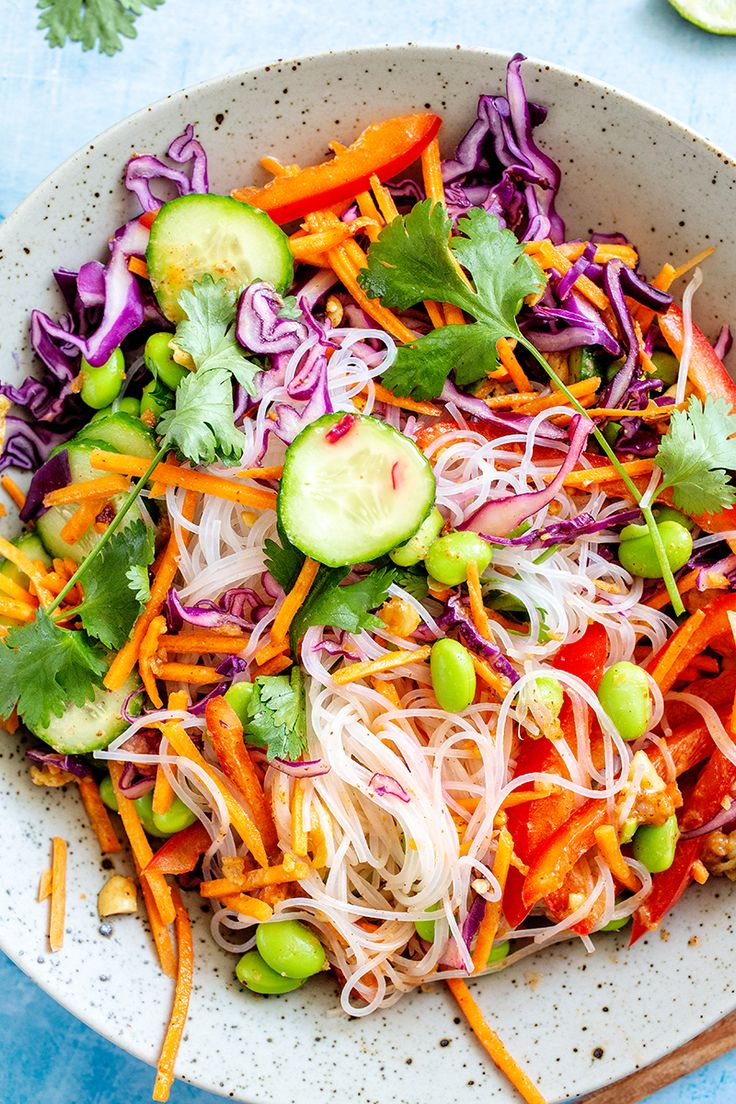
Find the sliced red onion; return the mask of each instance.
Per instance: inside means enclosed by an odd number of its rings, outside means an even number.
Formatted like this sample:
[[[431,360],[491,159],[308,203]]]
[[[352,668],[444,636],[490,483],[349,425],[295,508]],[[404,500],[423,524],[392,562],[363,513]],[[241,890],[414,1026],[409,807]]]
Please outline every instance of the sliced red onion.
[[[269,765],[289,776],[299,778],[312,778],[325,775],[331,770],[330,766],[321,759],[311,760],[301,760],[289,761],[277,757],[269,761]]]
[[[154,788],[157,767],[153,765],[144,765],[138,766],[133,763],[126,763],[121,774],[119,786],[122,793],[131,800],[135,800],[150,792]]]
[[[736,555],[732,554],[717,562],[700,567],[696,579],[696,589],[701,592],[712,588],[723,589],[733,589],[736,584]]]
[[[369,782],[369,788],[373,790],[374,794],[379,797],[388,796],[395,797],[405,803],[410,803],[410,796],[401,784],[394,778],[386,774],[378,773],[374,773]]]
[[[249,627],[249,623],[243,618],[225,610],[217,603],[209,599],[203,600],[191,606],[186,606],[182,603],[176,590],[172,587],[167,594],[164,606],[168,625],[174,631],[178,631],[185,622],[199,628],[214,628],[229,625],[237,625],[241,627]]]
[[[323,343],[316,343],[307,353],[306,357],[286,389],[290,398],[303,401],[310,399],[320,385],[323,370],[324,351],[327,345]]]
[[[28,489],[25,502],[20,511],[19,516],[22,521],[27,522],[34,520],[46,512],[47,508],[44,504],[44,499],[46,495],[55,490],[68,486],[71,482],[71,476],[67,450],[63,449],[39,467],[34,475]]]
[[[90,777],[93,773],[87,765],[77,756],[63,754],[51,751],[45,751],[41,749],[31,749],[26,752],[26,758],[33,762],[63,770],[79,778]]]
[[[293,353],[308,336],[307,326],[299,319],[281,317],[280,313],[283,308],[283,299],[270,284],[257,280],[245,289],[239,301],[236,325],[236,336],[241,345],[257,354]]]
[[[497,646],[483,637],[475,627],[469,610],[462,602],[458,595],[452,595],[447,601],[445,611],[438,620],[438,624],[446,631],[453,628],[457,628],[469,648],[486,658],[494,669],[500,674],[508,678],[512,685],[516,683],[520,677],[510,662]]]
[[[284,595],[283,589],[270,572],[264,571],[261,576],[261,584],[263,588],[268,596],[277,599]]]
[[[133,724],[138,717],[135,715],[131,715],[128,708],[131,701],[137,697],[145,694],[145,688],[141,686],[131,691],[126,697],[121,708],[121,717],[129,724]]]
[[[267,421],[266,430],[273,433],[286,444],[291,444],[304,427],[323,415],[334,412],[329,392],[327,359],[322,350],[316,360],[318,371],[315,377],[313,393],[304,407],[299,412],[293,406],[282,403],[275,405],[273,412],[275,419]]]
[[[736,821],[736,801],[732,801],[731,806],[727,809],[723,809],[713,818],[701,827],[681,834],[680,838],[684,840],[699,838],[730,825],[732,822]]]
[[[534,420],[532,416],[515,414],[501,415],[491,410],[483,400],[468,395],[460,391],[448,379],[443,388],[441,398],[444,403],[452,403],[462,411],[481,421],[497,426],[504,430],[524,434],[528,432]],[[549,440],[564,440],[567,436],[565,429],[550,422],[546,422],[537,428],[537,438]]]
[[[253,611],[262,605],[262,599],[253,588],[245,587],[229,588],[220,598],[219,603],[222,609],[226,612],[245,619],[246,605]]]
[[[461,525],[461,529],[474,531],[491,540],[494,534],[504,535],[517,527],[524,521],[552,501],[561,488],[567,475],[574,469],[583,451],[589,434],[594,427],[590,420],[576,414],[570,422],[570,442],[568,451],[558,473],[548,486],[538,491],[517,495],[512,495],[488,503],[481,507]]]
[[[323,652],[331,656],[340,656],[355,662],[360,661],[360,656],[356,653],[346,649],[343,645],[333,641],[323,639],[312,646],[312,651],[317,652]]]
[[[730,327],[727,324],[722,326],[717,339],[713,346],[713,350],[718,358],[723,361],[730,351],[733,344],[733,340]]]
[[[541,529],[531,529],[518,537],[510,538],[495,537],[493,542],[506,546],[531,547],[537,545],[544,547],[553,544],[573,541],[582,536],[588,536],[621,525],[625,525],[640,519],[640,511],[637,507],[626,511],[621,511],[604,519],[596,519],[589,513],[583,512],[572,518],[546,526]]]

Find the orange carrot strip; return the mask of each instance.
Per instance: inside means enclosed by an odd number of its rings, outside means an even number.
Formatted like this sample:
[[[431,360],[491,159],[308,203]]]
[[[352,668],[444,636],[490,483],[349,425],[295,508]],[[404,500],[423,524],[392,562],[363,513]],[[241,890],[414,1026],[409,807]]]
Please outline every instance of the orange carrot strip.
[[[191,632],[176,634],[165,634],[160,637],[158,644],[160,652],[186,653],[190,652],[232,655],[236,655],[244,649],[250,638],[248,634],[238,632],[234,633],[224,633],[213,630],[196,630]]]
[[[553,406],[569,404],[568,396],[554,388],[551,394],[536,397],[531,401],[518,407],[521,413],[533,415]],[[595,393],[600,385],[601,381],[599,377],[593,377],[570,384],[568,388],[571,394],[580,400]]]
[[[269,641],[260,648],[256,656],[256,661],[258,665],[262,665],[273,658],[283,653],[289,646],[287,638],[283,637]]]
[[[168,927],[161,920],[154,896],[146,879],[140,877],[140,884],[152,936],[162,972],[173,979],[176,975],[176,956]]]
[[[505,810],[516,806],[548,797],[555,790],[555,786],[546,786],[537,790],[520,790],[514,791],[507,796],[502,803],[501,808]]]
[[[149,276],[146,262],[141,258],[132,255],[128,260],[128,268],[133,274],[145,279],[149,279]]]
[[[279,479],[283,473],[283,465],[275,465],[268,467],[247,469],[237,472],[239,478],[259,479],[264,480]]]
[[[568,475],[564,482],[564,486],[585,489],[589,486],[619,481],[621,477],[619,471],[612,466],[608,465],[586,469],[579,469]],[[653,462],[650,458],[621,463],[621,468],[631,476],[650,475],[653,467]],[[551,481],[554,477],[554,472],[543,478]]]
[[[705,249],[673,270],[673,280],[679,278],[711,256],[716,250],[714,245]]]
[[[649,673],[660,686],[665,685],[665,692],[670,688],[672,681],[672,671],[678,669],[678,662],[687,650],[692,637],[701,627],[706,617],[704,610],[700,609],[691,615],[679,628],[676,634],[671,639],[664,653],[654,665],[649,669]]]
[[[211,700],[206,707],[207,733],[225,775],[243,795],[249,806],[267,852],[271,854],[275,852],[278,842],[278,836],[271,809],[258,774],[243,740],[243,727],[236,713],[222,696]]]
[[[67,844],[63,838],[53,837],[52,844],[51,888],[49,922],[49,946],[52,953],[60,950],[63,945],[66,902]]]
[[[668,604],[670,600],[669,594],[665,586],[656,591],[646,602],[651,608],[659,610],[664,608]],[[677,583],[678,592],[682,595],[692,590],[696,584],[697,579],[700,569],[695,568]]]
[[[181,681],[193,685],[207,685],[221,681],[223,677],[214,667],[205,665],[187,664],[176,662],[159,662],[155,663],[155,673],[158,678],[171,681]]]
[[[0,480],[3,488],[18,508],[22,509],[26,501],[26,495],[12,477],[4,474]]]
[[[370,185],[376,200],[380,212],[386,223],[389,223],[398,216],[398,210],[393,198],[388,190],[375,174],[370,179]]]
[[[38,603],[36,598],[27,590],[4,574],[0,574],[0,590],[9,597],[17,601],[22,602],[35,608]]]
[[[268,861],[262,838],[258,830],[246,812],[224,784],[218,774],[200,753],[183,727],[175,721],[166,727],[166,738],[176,754],[193,761],[207,774],[223,798],[233,826],[260,866],[267,867]]]
[[[447,323],[439,305],[435,302],[431,300],[424,300],[423,304],[429,316],[431,323],[435,329],[442,327]]]
[[[525,248],[527,252],[532,254],[543,269],[555,268],[561,274],[567,273],[573,265],[548,239],[541,242],[529,243]],[[575,287],[601,311],[605,311],[610,305],[607,296],[586,276],[580,275],[575,282]]]
[[[108,765],[120,816],[135,860],[142,873],[142,878],[147,879],[161,919],[167,925],[175,921],[175,910],[171,889],[162,873],[154,870],[145,874],[145,869],[154,855],[142,826],[134,802],[125,797],[120,788],[120,781],[123,771],[123,763],[110,760]]]
[[[91,826],[97,838],[102,853],[116,853],[122,851],[122,846],[116,834],[107,809],[101,799],[97,782],[91,777],[87,776],[78,780],[79,792]]]
[[[276,507],[276,492],[267,489],[247,487],[221,477],[177,466],[170,463],[160,463],[150,477],[165,485],[180,487],[202,494],[207,494],[255,508],[266,509]],[[139,477],[146,473],[148,462],[137,457],[95,449],[90,452],[90,466],[96,470],[104,470]]]
[[[327,257],[333,270],[359,306],[383,328],[396,339],[404,343],[416,341],[416,336],[396,315],[381,305],[378,299],[370,299],[357,281],[358,272],[367,264],[365,253],[355,241],[351,239],[328,252]]]
[[[238,895],[243,888],[239,881],[225,877],[215,879],[202,882],[199,888],[201,896],[208,899],[232,896]]]
[[[385,388],[381,384],[374,382],[375,395],[377,400],[386,404],[417,413],[435,417],[439,417],[442,412],[435,404],[427,402],[419,402],[412,399],[394,395],[391,391]]]
[[[29,623],[36,619],[37,607],[28,603],[9,598],[0,595],[0,614],[19,622]]]
[[[362,230],[366,231],[370,240],[374,240],[381,225],[371,217],[360,217],[349,223],[343,223],[339,226],[305,235],[297,238],[293,236],[290,239],[290,247],[295,260],[307,260],[312,255],[322,253],[329,249],[341,244]]]
[[[457,1002],[471,1029],[496,1066],[509,1080],[528,1104],[545,1104],[544,1098],[528,1077],[513,1059],[500,1039],[487,1023],[464,981],[457,978],[448,979],[447,983],[453,996]]]
[[[53,596],[43,587],[43,577],[45,570],[41,570],[38,565],[19,549],[4,538],[0,537],[0,555],[18,567],[31,581],[34,585],[40,602],[44,608],[52,602]]]
[[[70,544],[74,544],[79,540],[94,522],[96,517],[100,510],[101,503],[99,499],[90,498],[81,502],[77,509],[67,521],[61,531],[61,539]]]
[[[378,209],[374,200],[369,191],[365,191],[356,195],[356,201],[361,214],[365,218],[366,222],[365,230],[368,237],[371,242],[376,241],[384,224],[384,221]]]
[[[626,888],[633,892],[638,889],[640,884],[634,873],[627,864],[621,851],[616,828],[611,824],[604,824],[595,829],[594,836],[602,857],[608,866],[613,876]]]
[[[440,153],[438,141],[435,137],[421,153],[421,166],[426,195],[436,203],[444,204],[445,200],[444,184],[442,178]]]
[[[471,652],[471,657],[476,673],[481,679],[488,686],[497,693],[499,697],[504,698],[510,688],[510,683],[506,676],[501,675],[496,672],[485,659]]]
[[[307,557],[291,590],[285,597],[272,625],[270,634],[271,640],[274,644],[285,640],[294,617],[304,602],[318,573],[320,566],[317,561]],[[261,655],[267,652],[267,648],[263,648],[256,655],[256,663],[261,663]],[[272,651],[264,658],[272,658]]]
[[[363,661],[351,664],[340,669],[332,674],[333,681],[340,686],[410,663],[422,661],[429,657],[431,650],[429,644],[412,651],[402,649],[393,651],[373,661]]]
[[[152,811],[158,815],[164,815],[170,808],[174,798],[174,791],[165,772],[163,764],[158,764],[152,800]],[[184,691],[174,691],[168,696],[168,708],[172,710],[186,710],[188,703],[188,694]],[[161,730],[165,736],[166,727]]]
[[[472,619],[476,629],[486,639],[491,640],[489,620],[484,605],[477,563],[473,561],[468,565],[467,576],[467,581]]]
[[[44,505],[48,507],[71,504],[83,501],[89,498],[104,500],[115,494],[127,492],[130,488],[130,481],[121,475],[112,475],[104,477],[87,480],[66,486],[50,492],[44,497]],[[145,461],[141,461],[144,465],[145,472]]]
[[[174,1066],[186,1023],[193,982],[194,953],[191,923],[177,888],[173,892],[175,912],[175,923],[178,947],[178,959],[174,999],[171,1017],[157,1066],[157,1072],[152,1097],[155,1102],[167,1102],[174,1079]]]
[[[40,877],[36,900],[40,903],[48,899],[51,895],[52,879],[52,869],[49,867],[44,869]]]
[[[512,837],[507,828],[503,827],[500,832],[492,870],[501,888],[501,896],[497,902],[486,902],[483,918],[479,927],[472,957],[474,973],[486,968],[501,917],[502,899],[514,846]]]
[[[375,678],[371,678],[371,687],[385,698],[390,704],[396,708],[400,708],[400,701],[398,693],[393,683]]]
[[[263,870],[245,871],[241,878],[222,878],[201,883],[200,894],[204,897],[215,897],[230,896],[237,893],[260,889],[268,886],[301,879],[308,876],[310,868],[307,862],[301,861],[291,856],[286,856],[283,863]]]
[[[156,672],[154,672],[154,659],[157,653],[159,639],[165,633],[167,625],[164,615],[158,615],[151,621],[141,642],[138,660],[139,672],[146,691],[154,706],[161,708],[163,703],[156,681]]]
[[[292,665],[292,660],[289,654],[285,653],[276,656],[258,668],[257,674],[260,676],[273,675],[277,674],[285,670]]]
[[[268,920],[273,914],[273,909],[266,902],[244,894],[238,894],[221,899],[224,907],[232,909],[241,915],[249,916],[261,922]]]
[[[627,267],[635,268],[639,260],[637,250],[632,245],[603,244],[596,244],[594,259],[595,263],[604,264],[609,260],[616,259],[622,260]],[[588,246],[588,242],[562,243],[556,247],[560,253],[572,262],[576,262]]]
[[[306,858],[308,851],[308,839],[303,818],[304,788],[301,779],[294,779],[291,807],[292,821],[292,849],[295,855]]]
[[[136,622],[132,633],[129,639],[113,660],[103,681],[108,690],[116,690],[120,688],[131,673],[136,663],[141,643],[152,620],[159,614],[167,593],[177,573],[179,551],[175,534],[173,532],[155,569],[150,598],[145,609]],[[194,514],[195,500],[194,494],[190,492],[185,498],[183,513],[187,520],[191,520]],[[182,530],[182,539],[186,545],[189,538],[188,530]]]
[[[507,371],[514,385],[519,392],[529,392],[531,389],[531,384],[527,376],[515,355],[510,342],[505,338],[501,338],[497,343],[497,352],[502,365]]]

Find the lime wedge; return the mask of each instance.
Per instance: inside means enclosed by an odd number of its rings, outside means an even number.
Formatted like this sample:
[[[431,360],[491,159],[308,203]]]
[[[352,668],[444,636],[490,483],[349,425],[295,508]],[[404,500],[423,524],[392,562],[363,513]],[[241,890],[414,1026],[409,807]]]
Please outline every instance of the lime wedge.
[[[736,0],[668,0],[681,16],[691,23],[711,33],[722,35],[736,35]]]

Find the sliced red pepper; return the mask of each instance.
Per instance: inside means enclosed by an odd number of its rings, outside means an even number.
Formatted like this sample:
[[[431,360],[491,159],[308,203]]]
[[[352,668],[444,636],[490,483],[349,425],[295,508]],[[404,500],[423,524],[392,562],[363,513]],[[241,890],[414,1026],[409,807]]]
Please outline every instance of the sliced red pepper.
[[[277,224],[288,223],[311,212],[328,207],[368,189],[371,175],[376,175],[382,182],[403,171],[416,160],[437,134],[442,120],[433,113],[417,113],[391,119],[369,126],[350,146],[336,154],[331,160],[302,169],[293,175],[279,175],[261,189],[236,189],[232,197],[266,211]]]
[[[607,653],[607,635],[604,626],[597,622],[592,622],[580,639],[563,645],[551,662],[554,667],[577,676],[587,683],[592,689],[596,690],[603,674]]]
[[[531,909],[541,900],[561,887],[566,877],[579,859],[591,849],[595,842],[594,834],[596,829],[607,821],[608,816],[607,801],[597,799],[588,799],[574,812],[570,818],[551,835],[546,844],[533,858],[522,892],[522,899],[526,908]]]
[[[702,400],[709,394],[714,398],[722,397],[732,404],[736,404],[736,383],[731,378],[725,366],[715,352],[711,344],[699,328],[693,324],[693,338],[687,377]],[[684,340],[683,314],[680,308],[673,303],[666,313],[658,317],[659,328],[668,346],[676,357],[681,358]]]
[[[668,870],[653,876],[652,891],[635,913],[630,944],[634,944],[641,936],[658,927],[664,917],[680,898],[692,880],[694,864],[701,858],[707,837],[703,836],[694,839],[678,841],[674,862]],[[696,784],[686,799],[680,823],[683,830],[690,831],[705,824],[721,810],[724,797],[730,795],[736,782],[736,767],[717,748],[701,773]]]
[[[706,616],[699,628],[694,632],[683,649],[664,676],[657,680],[663,693],[667,692],[694,657],[700,654],[715,637],[731,632],[729,613],[736,612],[736,594],[726,593],[714,598],[704,609]],[[671,637],[650,662],[646,668],[651,672],[655,672],[661,661],[667,654],[668,650],[679,647],[678,634],[682,631],[682,627]]]
[[[587,859],[583,857],[573,867],[558,890],[544,898],[544,908],[551,919],[557,923],[566,918],[571,912],[569,900],[571,894],[581,895],[587,899],[595,887],[595,879]],[[599,893],[598,897],[587,915],[570,929],[580,935],[588,935],[595,928],[606,908],[605,893]]]
[[[158,871],[162,873],[175,875],[188,873],[194,870],[200,857],[206,852],[212,841],[210,834],[200,822],[196,823],[171,836],[155,853],[146,867],[146,871]]]
[[[145,227],[150,229],[160,209],[161,208],[157,208],[145,212],[139,216],[138,221]]]

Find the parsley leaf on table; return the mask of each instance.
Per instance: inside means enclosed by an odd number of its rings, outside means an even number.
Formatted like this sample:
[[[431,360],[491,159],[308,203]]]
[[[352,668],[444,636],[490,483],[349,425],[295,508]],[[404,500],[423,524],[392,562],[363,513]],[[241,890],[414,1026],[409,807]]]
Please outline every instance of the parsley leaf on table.
[[[37,8],[40,13],[38,29],[47,31],[46,40],[51,47],[62,47],[67,40],[80,43],[83,50],[87,51],[97,45],[99,52],[111,56],[123,48],[121,37],[136,38],[135,20],[143,12],[143,6],[154,9],[162,5],[165,0],[38,0]]]
[[[67,630],[56,625],[43,609],[39,609],[34,621],[17,628],[11,628],[0,645],[0,716],[7,718],[15,706],[24,723],[32,730],[47,726],[52,716],[61,716],[70,703],[82,706],[93,698],[107,667],[104,658],[83,632]]]
[[[358,277],[365,292],[388,307],[405,310],[426,298],[450,302],[477,320],[473,324],[444,327],[399,348],[395,361],[382,378],[385,385],[398,394],[430,399],[439,395],[450,371],[455,368],[460,386],[476,381],[498,365],[496,346],[500,337],[522,338],[516,319],[525,297],[543,290],[545,276],[511,231],[501,228],[496,217],[481,209],[474,209],[456,225],[458,234],[450,238],[452,222],[442,207],[429,200],[417,204],[408,215],[394,219],[369,248],[367,265]],[[475,288],[469,287],[458,270],[458,261],[472,276]]]
[[[120,648],[125,643],[142,608],[142,600],[130,584],[128,572],[137,568],[141,578],[136,577],[138,591],[144,574],[148,584],[147,566],[154,560],[154,530],[139,519],[114,534],[99,556],[91,565],[84,578],[84,600],[79,610],[79,615],[86,632],[110,648]]]
[[[686,410],[676,411],[671,415],[669,430],[661,439],[655,462],[665,477],[657,493],[668,487],[672,488],[674,505],[688,514],[716,513],[736,503],[736,490],[730,483],[729,472],[736,471],[736,414],[725,400],[707,395],[704,403],[695,396],[691,396]]]
[[[266,748],[268,761],[276,758],[294,760],[300,758],[307,746],[305,697],[303,677],[300,668],[295,666],[289,675],[261,676],[256,678],[254,692],[247,703],[247,718],[244,728],[249,741]]]

